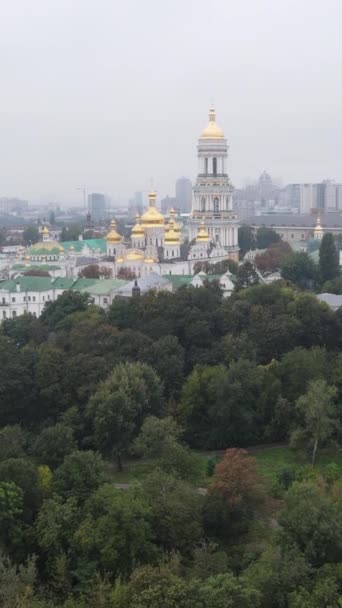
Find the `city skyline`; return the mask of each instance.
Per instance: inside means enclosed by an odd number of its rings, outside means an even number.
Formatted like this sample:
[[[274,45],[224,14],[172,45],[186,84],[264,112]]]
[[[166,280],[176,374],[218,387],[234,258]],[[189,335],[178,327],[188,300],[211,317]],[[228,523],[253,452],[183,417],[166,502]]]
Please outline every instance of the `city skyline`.
[[[135,0],[116,6],[106,0],[95,3],[87,0],[49,4],[42,0],[34,0],[29,6],[22,0],[15,0],[4,7],[0,29],[0,65],[3,89],[0,118],[1,153],[0,196],[18,196],[32,200],[55,200],[78,204],[81,195],[77,188],[86,184],[88,192],[104,192],[114,199],[127,200],[135,190],[148,191],[151,177],[160,195],[173,194],[175,180],[183,174],[194,181],[196,174],[195,149],[199,135],[206,123],[210,102],[215,104],[218,124],[225,130],[229,146],[229,175],[234,186],[240,187],[251,176],[257,177],[264,168],[287,183],[317,182],[326,177],[342,181],[340,165],[342,134],[342,85],[337,76],[342,48],[339,29],[342,6],[337,0],[328,0],[325,4],[304,0],[299,4],[291,0],[277,2],[244,0],[238,4],[219,0],[211,11],[203,0],[165,3],[148,0],[143,5]],[[302,44],[303,26],[306,30],[306,45]]]

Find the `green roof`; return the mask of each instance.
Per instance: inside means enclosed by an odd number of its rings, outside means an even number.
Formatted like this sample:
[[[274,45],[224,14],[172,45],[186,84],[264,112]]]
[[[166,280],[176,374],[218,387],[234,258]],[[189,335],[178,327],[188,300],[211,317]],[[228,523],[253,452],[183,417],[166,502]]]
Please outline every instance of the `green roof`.
[[[81,291],[89,291],[93,295],[105,295],[110,293],[113,289],[117,289],[128,282],[126,280],[116,279],[101,279],[103,280],[98,280],[89,288],[82,288]]]
[[[111,279],[95,279],[79,278],[59,277],[53,278],[49,277],[19,276],[15,279],[0,281],[0,290],[4,290],[12,292],[16,292],[16,287],[19,282],[21,292],[32,291],[46,291],[51,289],[64,290],[72,289],[99,295],[110,293],[110,291],[119,287],[128,281]]]
[[[71,246],[73,246],[76,252],[80,253],[85,245],[91,250],[100,250],[101,253],[106,254],[106,240],[101,238],[98,239],[87,239],[72,241],[61,242],[61,246],[62,245],[66,251],[69,251]]]
[[[172,275],[162,275],[170,281],[175,288],[179,288],[183,285],[189,285],[193,279],[193,275],[176,275],[170,274]]]
[[[48,271],[53,270],[58,270],[62,267],[55,265],[44,264],[38,265],[31,265],[15,264],[12,268],[15,270],[25,271],[38,270]]]

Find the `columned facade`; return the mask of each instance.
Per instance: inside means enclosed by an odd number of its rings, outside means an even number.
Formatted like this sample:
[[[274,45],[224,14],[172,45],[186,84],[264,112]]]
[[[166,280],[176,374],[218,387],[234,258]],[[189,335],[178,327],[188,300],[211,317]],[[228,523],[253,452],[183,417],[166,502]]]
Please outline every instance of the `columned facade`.
[[[232,189],[227,172],[228,145],[222,130],[216,123],[215,111],[211,108],[209,116],[209,123],[202,133],[198,143],[198,175],[193,190],[193,197],[192,212],[189,221],[189,242],[196,238],[201,221],[204,220],[209,236],[210,241],[222,246],[227,253],[227,257],[238,260],[238,230],[239,224],[237,216],[232,211]]]

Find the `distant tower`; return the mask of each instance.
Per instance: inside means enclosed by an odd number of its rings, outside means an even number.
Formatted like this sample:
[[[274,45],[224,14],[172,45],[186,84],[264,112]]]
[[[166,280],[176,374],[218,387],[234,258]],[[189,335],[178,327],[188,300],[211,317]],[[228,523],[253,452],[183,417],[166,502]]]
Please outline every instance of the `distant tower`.
[[[137,280],[135,280],[134,283],[134,285],[132,289],[132,296],[135,297],[139,297],[141,294],[141,290],[138,284]]]
[[[222,130],[216,123],[215,109],[211,108],[209,116],[209,124],[203,131],[198,142],[198,154],[199,172],[193,190],[192,212],[189,221],[189,241],[196,239],[201,220],[205,220],[210,241],[220,244],[227,252],[227,257],[238,260],[238,217],[233,213],[232,200],[232,189],[227,172],[227,166],[228,146]]]
[[[176,182],[176,204],[181,213],[188,213],[191,211],[192,199],[192,184],[190,179],[185,177],[180,177]]]

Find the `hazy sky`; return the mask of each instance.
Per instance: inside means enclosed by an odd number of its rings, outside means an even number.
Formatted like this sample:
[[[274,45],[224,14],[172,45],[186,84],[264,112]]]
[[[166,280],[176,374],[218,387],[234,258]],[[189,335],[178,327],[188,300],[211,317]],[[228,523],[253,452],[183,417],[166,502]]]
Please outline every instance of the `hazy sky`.
[[[284,182],[318,180],[331,177],[342,181],[342,0],[0,0],[0,196],[21,196],[29,199],[74,201],[81,197],[76,186],[86,184],[88,191],[102,191],[122,200],[136,190],[148,190],[151,178],[160,195],[173,194],[175,178],[183,174],[194,179],[197,167],[196,152],[197,138],[206,123],[209,105],[213,100],[217,111],[217,122],[223,127],[230,145],[229,172],[234,185],[239,186],[245,178],[258,176],[264,168]]]

